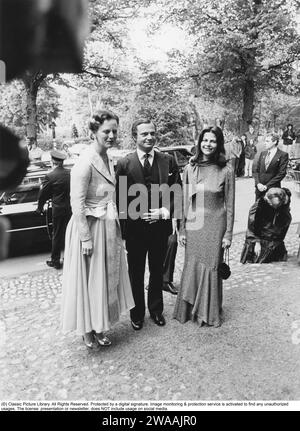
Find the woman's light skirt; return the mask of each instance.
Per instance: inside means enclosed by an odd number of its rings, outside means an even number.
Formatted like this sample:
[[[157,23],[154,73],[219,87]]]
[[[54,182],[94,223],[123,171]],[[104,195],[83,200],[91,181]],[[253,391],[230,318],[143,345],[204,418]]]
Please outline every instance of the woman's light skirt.
[[[63,332],[75,331],[79,336],[91,331],[101,332],[109,330],[120,318],[121,314],[128,312],[135,305],[133,299],[124,250],[119,227],[117,220],[109,220],[92,217],[87,218],[92,236],[93,246],[93,252],[90,257],[82,254],[80,237],[74,217],[72,217],[66,230],[64,264],[62,286],[62,296],[61,323]]]

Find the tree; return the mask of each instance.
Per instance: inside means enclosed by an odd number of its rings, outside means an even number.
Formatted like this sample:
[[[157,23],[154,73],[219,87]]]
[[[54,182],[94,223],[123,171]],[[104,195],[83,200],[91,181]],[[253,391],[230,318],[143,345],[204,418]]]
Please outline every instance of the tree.
[[[37,133],[45,128],[45,126],[50,126],[53,121],[58,117],[60,110],[59,95],[52,86],[44,81],[39,91],[33,99],[30,92],[36,92],[36,87],[28,89],[22,81],[16,80],[1,88],[0,120],[3,124],[12,128],[18,134],[27,136],[31,141],[36,139]],[[35,78],[28,78],[28,82],[33,82]],[[34,105],[32,109],[32,102]]]
[[[245,131],[253,119],[254,109],[258,94],[270,88],[287,92],[298,91],[298,86],[293,85],[294,70],[293,66],[300,54],[300,36],[296,30],[295,13],[298,2],[291,0],[212,0],[208,2],[204,1],[182,0],[172,7],[171,2],[167,1],[162,2],[167,9],[169,18],[184,26],[195,38],[195,53],[190,63],[189,74],[196,82],[201,91],[213,98],[218,97],[222,99],[227,103],[232,101],[240,103],[241,121],[241,131]]]
[[[120,48],[121,46],[120,41],[113,30],[118,22],[120,31],[120,25],[127,19],[134,16],[142,5],[147,5],[152,1],[148,0],[139,1],[137,0],[90,0],[89,5],[89,13],[91,20],[91,33],[86,42],[85,56],[82,73],[83,77],[90,76],[94,81],[98,79],[101,83],[103,79],[111,77],[112,73],[104,58],[100,55],[98,50],[96,56],[90,49],[93,42],[101,40],[107,41]],[[26,129],[26,134],[30,141],[36,141],[38,128],[37,96],[40,89],[44,88],[48,88],[49,83],[54,81],[63,85],[70,85],[67,79],[58,74],[48,75],[41,70],[30,70],[25,73],[23,79],[26,92],[26,116],[27,120]],[[125,28],[123,24],[123,32]]]
[[[157,127],[159,144],[165,146],[172,145],[193,144],[194,142],[192,127],[195,121],[193,109],[186,98],[184,98],[185,92],[183,92],[180,83],[176,77],[170,77],[163,73],[154,72],[145,75],[144,79],[140,83],[140,87],[136,95],[136,116],[152,118]]]

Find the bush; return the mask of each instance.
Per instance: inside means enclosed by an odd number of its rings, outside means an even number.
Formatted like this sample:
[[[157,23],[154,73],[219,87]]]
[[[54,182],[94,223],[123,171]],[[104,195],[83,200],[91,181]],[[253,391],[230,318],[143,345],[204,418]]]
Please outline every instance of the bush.
[[[54,141],[53,141],[52,137],[39,137],[41,138],[37,138],[37,146],[43,150],[44,151],[49,151],[53,149],[53,145]],[[63,144],[63,141],[60,137],[59,139],[55,139],[56,147],[59,151],[61,149]]]

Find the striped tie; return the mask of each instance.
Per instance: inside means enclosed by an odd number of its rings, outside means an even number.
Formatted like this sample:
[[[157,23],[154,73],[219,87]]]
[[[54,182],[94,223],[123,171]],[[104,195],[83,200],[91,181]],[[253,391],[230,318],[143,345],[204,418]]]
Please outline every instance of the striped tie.
[[[268,169],[271,159],[271,153],[269,150],[265,159],[265,166],[266,170]]]

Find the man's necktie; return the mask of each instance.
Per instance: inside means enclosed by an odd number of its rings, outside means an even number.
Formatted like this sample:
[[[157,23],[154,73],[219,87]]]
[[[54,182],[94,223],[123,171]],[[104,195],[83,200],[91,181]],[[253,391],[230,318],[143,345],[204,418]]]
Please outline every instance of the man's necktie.
[[[144,157],[144,170],[146,175],[149,175],[149,172],[151,176],[151,166],[149,160],[150,154],[148,154],[146,153]]]
[[[269,150],[265,159],[265,166],[266,170],[268,169],[271,159],[271,154]]]
[[[145,182],[148,192],[148,211],[151,207],[151,166],[149,160],[150,154],[147,154],[147,152],[144,156],[144,174]]]

